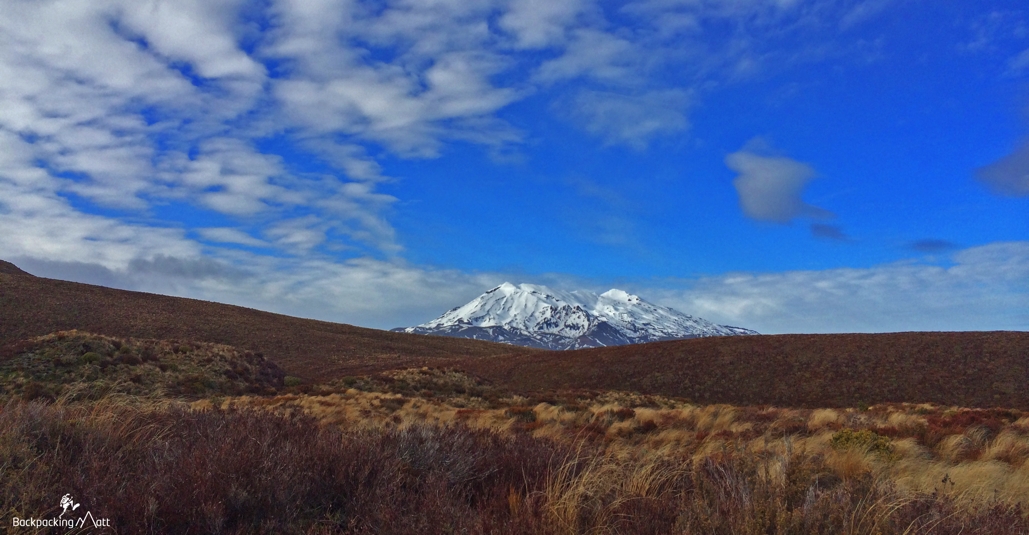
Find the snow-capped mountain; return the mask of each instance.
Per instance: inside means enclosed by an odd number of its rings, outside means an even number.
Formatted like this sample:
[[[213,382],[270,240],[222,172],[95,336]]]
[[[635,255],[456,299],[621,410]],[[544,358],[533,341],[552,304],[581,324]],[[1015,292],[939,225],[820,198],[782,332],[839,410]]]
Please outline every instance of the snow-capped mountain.
[[[562,350],[700,337],[758,334],[753,330],[720,325],[667,308],[649,303],[634,295],[615,289],[599,294],[586,291],[563,292],[536,285],[524,284],[517,286],[506,282],[467,303],[450,310],[434,320],[414,327],[398,328],[393,331],[480,339],[525,346]]]

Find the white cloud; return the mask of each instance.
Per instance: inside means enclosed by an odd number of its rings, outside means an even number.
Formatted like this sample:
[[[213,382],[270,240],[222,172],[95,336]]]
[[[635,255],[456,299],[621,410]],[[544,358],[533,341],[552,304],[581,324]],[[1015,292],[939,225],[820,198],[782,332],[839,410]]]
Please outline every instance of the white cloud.
[[[164,254],[186,257],[197,257],[202,250],[198,245],[185,239],[181,230],[122,223],[105,217],[88,215],[78,212],[61,197],[41,191],[30,193],[11,187],[9,182],[0,179],[0,227],[6,230],[0,234],[0,250],[5,258],[27,257],[50,261],[80,261],[115,268],[123,266],[135,258]]]
[[[865,268],[844,268],[815,271],[794,271],[778,273],[742,273],[703,278],[691,284],[684,290],[652,290],[655,301],[713,321],[752,328],[764,333],[885,332],[924,330],[1029,330],[1029,256],[1029,242],[1006,242],[965,249],[952,255],[948,264],[939,265],[902,262]]]
[[[815,169],[806,164],[786,157],[761,155],[746,147],[742,150],[728,155],[725,160],[726,165],[739,175],[732,182],[737,191],[741,207],[747,216],[757,220],[778,223],[786,223],[798,217],[824,217],[832,214],[824,210],[805,203],[801,198],[804,188],[816,175]]]
[[[197,234],[203,239],[208,241],[257,247],[267,247],[271,244],[255,238],[242,230],[236,228],[218,227],[196,229]]]
[[[59,0],[44,3],[16,2],[5,6],[0,21],[0,144],[17,147],[18,161],[0,166],[0,175],[10,181],[8,188],[29,188],[22,176],[46,177],[47,190],[42,198],[39,191],[9,193],[8,200],[19,199],[21,209],[43,198],[55,203],[72,194],[98,207],[113,207],[141,214],[169,202],[186,203],[235,218],[257,218],[258,225],[276,218],[285,209],[317,212],[318,203],[337,196],[352,199],[346,219],[355,227],[347,234],[394,251],[392,230],[378,212],[388,207],[391,197],[375,195],[362,185],[360,197],[345,192],[345,180],[326,181],[322,176],[308,176],[287,168],[278,156],[259,151],[255,139],[281,128],[274,125],[279,111],[269,105],[268,74],[263,64],[241,48],[243,2],[159,2]],[[361,183],[383,180],[375,164],[352,149],[349,158],[326,158]],[[309,143],[324,154],[339,155],[326,139]],[[363,221],[374,223],[374,229],[359,228]],[[338,212],[318,215],[339,220]],[[312,135],[299,131],[301,140]]]
[[[291,121],[315,132],[346,134],[355,138],[382,143],[402,155],[431,156],[438,154],[441,140],[461,135],[460,120],[490,115],[515,100],[519,94],[509,89],[493,87],[487,79],[500,68],[489,56],[474,52],[457,52],[437,58],[416,77],[392,66],[374,67],[355,64],[335,78],[323,81],[300,77],[274,82],[274,93],[284,107],[284,113]]]
[[[464,129],[478,118],[489,116],[522,96],[520,91],[494,85],[490,78],[509,67],[509,60],[495,48],[497,37],[487,25],[491,7],[488,2],[397,2],[374,14],[356,3],[328,2],[300,8],[289,2],[276,2],[275,10],[282,15],[262,53],[290,65],[286,75],[273,81],[273,93],[283,107],[284,116],[291,122],[314,132],[344,134],[352,141],[378,142],[403,155],[429,157],[438,155],[443,139],[476,139]],[[393,50],[389,61],[366,61],[370,48]]]
[[[510,9],[499,18],[499,26],[515,35],[515,45],[520,48],[543,48],[564,43],[567,37],[567,31],[573,24],[576,18],[586,8],[584,0],[515,0],[510,3]]]
[[[213,2],[198,0],[179,0],[172,2],[156,0],[126,2],[121,7],[123,15],[120,20],[125,31],[130,32],[133,36],[145,39],[149,47],[170,60],[188,63],[193,66],[199,76],[207,78],[242,77],[263,76],[265,71],[263,66],[252,59],[237,46],[238,37],[233,30],[242,1],[236,0]]]
[[[571,41],[562,55],[554,59],[544,62],[537,71],[536,78],[539,82],[547,84],[581,77],[614,84],[638,84],[644,80],[640,76],[642,67],[646,64],[646,56],[644,50],[631,41],[610,33],[590,28],[574,30]]]
[[[304,253],[321,244],[326,240],[327,225],[312,217],[276,221],[263,232],[266,237],[282,247],[298,253]]]
[[[686,112],[690,103],[690,97],[684,90],[674,90],[654,91],[638,94],[629,94],[584,90],[575,95],[565,113],[583,126],[587,131],[602,138],[609,145],[624,144],[641,151],[655,138],[684,131],[690,127]]]
[[[191,158],[181,153],[168,155],[162,167],[160,176],[169,189],[164,191],[166,195],[190,198],[215,211],[233,215],[250,215],[267,210],[273,205],[288,204],[302,204],[305,200],[304,185],[290,184],[299,187],[289,188],[273,183],[277,179],[283,180],[287,175],[279,157],[260,153],[245,141],[232,138],[210,138],[199,143],[195,156]]]

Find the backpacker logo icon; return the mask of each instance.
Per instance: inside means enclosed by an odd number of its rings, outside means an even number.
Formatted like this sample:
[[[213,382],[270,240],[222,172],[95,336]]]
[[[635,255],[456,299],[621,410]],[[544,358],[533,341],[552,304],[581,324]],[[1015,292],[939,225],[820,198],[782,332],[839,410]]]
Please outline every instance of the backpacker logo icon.
[[[62,498],[60,504],[64,510],[59,517],[60,518],[64,516],[64,514],[68,512],[69,506],[73,511],[81,505],[74,502],[70,494],[65,494]]]
[[[59,501],[62,512],[55,518],[24,518],[14,517],[12,523],[14,527],[41,528],[63,528],[67,529],[100,528],[110,528],[110,519],[106,518],[97,519],[88,510],[84,515],[77,518],[65,518],[65,515],[78,509],[81,504],[76,502],[70,493],[65,493]]]

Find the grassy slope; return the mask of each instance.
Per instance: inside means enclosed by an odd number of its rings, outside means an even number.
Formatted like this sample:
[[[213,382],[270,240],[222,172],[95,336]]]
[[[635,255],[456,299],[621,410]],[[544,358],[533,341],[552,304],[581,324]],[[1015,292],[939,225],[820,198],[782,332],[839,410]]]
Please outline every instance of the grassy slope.
[[[225,344],[262,353],[285,369],[287,373],[311,380],[329,378],[390,368],[429,365],[445,357],[461,356],[477,358],[525,351],[509,346],[480,341],[404,334],[286,316],[241,307],[196,300],[120,290],[18,274],[12,264],[4,263],[0,268],[0,348],[17,341],[58,331],[77,329],[110,336],[161,339],[174,339]]]
[[[451,364],[519,391],[545,391],[565,388],[614,389],[687,398],[700,403],[763,404],[809,407],[842,407],[885,402],[930,402],[957,406],[1029,408],[1029,332],[959,332],[820,335],[784,335],[698,339],[555,353],[539,353],[492,361],[463,360]]]

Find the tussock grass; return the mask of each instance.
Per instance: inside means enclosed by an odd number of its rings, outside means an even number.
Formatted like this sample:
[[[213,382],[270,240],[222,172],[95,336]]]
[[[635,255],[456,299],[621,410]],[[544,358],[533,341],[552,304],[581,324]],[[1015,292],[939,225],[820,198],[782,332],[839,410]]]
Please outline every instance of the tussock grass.
[[[126,398],[108,398],[90,403],[9,401],[0,411],[0,511],[22,516],[53,514],[55,493],[72,492],[95,514],[111,518],[119,532],[208,533],[485,533],[595,534],[634,533],[724,534],[815,533],[887,534],[892,533],[1024,533],[1029,527],[1023,511],[1029,465],[989,459],[954,463],[920,444],[917,437],[895,438],[890,456],[862,446],[833,447],[833,430],[806,431],[812,415],[789,410],[728,407],[629,408],[600,403],[572,408],[542,403],[491,409],[454,408],[438,400],[352,390],[320,396],[301,394],[179,402],[143,403]],[[1005,426],[986,448],[1009,447],[1028,437]],[[893,407],[863,413],[869,428],[888,425]],[[782,436],[780,418],[790,423],[802,419],[804,431]],[[665,429],[651,428],[644,423],[661,422]]]
[[[790,479],[795,486],[798,462],[820,486],[831,480],[847,484],[875,479],[899,500],[934,494],[952,500],[950,507],[965,516],[991,506],[1029,508],[1029,487],[1025,476],[1029,471],[1029,433],[1021,412],[1005,410],[970,410],[929,405],[894,404],[858,409],[802,409],[769,407],[699,406],[669,398],[647,399],[633,395],[573,393],[551,395],[551,401],[528,405],[525,398],[498,398],[487,408],[469,409],[440,395],[430,399],[406,398],[403,410],[391,411],[376,407],[373,399],[383,393],[350,391],[343,397],[328,397],[335,403],[319,404],[302,396],[269,403],[276,411],[318,405],[313,413],[324,421],[382,429],[408,426],[427,421],[442,423],[458,422],[471,427],[555,441],[570,445],[589,443],[602,450],[610,462],[639,461],[648,455],[696,468],[708,459],[735,454],[757,460],[753,471],[773,480]],[[613,400],[644,401],[648,406],[623,406]],[[589,473],[610,474],[610,467]],[[624,470],[615,480],[628,478]],[[246,397],[236,403],[247,404]]]
[[[15,396],[0,407],[0,515],[51,516],[61,493],[72,492],[95,515],[112,518],[119,532],[204,533],[791,534],[1012,534],[1029,532],[1029,427],[1021,411],[896,404],[857,408],[812,409],[694,404],[682,400],[630,393],[575,391],[519,396],[456,370],[418,368],[318,385],[300,385],[272,395],[212,396],[190,402],[121,394],[93,400],[67,393],[53,401]]]

